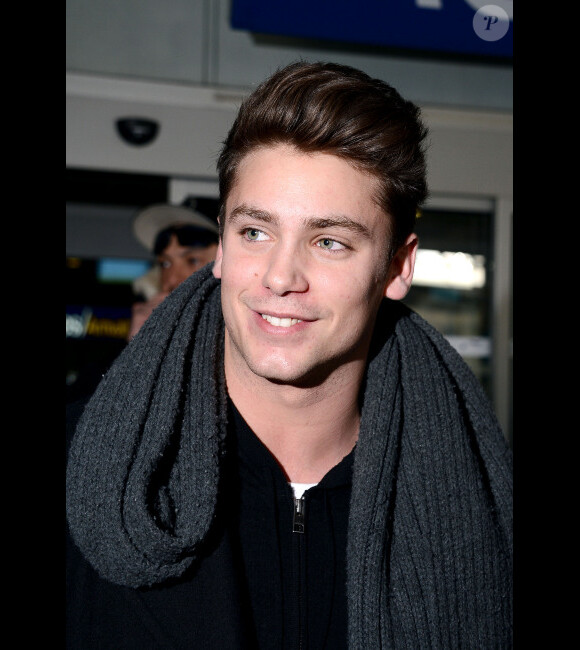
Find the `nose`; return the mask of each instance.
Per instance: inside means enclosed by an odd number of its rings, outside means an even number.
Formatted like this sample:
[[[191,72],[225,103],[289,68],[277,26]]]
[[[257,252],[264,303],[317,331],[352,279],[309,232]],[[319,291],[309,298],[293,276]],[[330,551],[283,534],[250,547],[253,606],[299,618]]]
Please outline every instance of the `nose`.
[[[299,251],[289,246],[285,246],[278,244],[272,248],[269,254],[268,264],[262,280],[263,286],[269,289],[275,294],[280,296],[292,292],[304,292],[308,290],[309,285],[306,273],[306,266],[303,257]]]

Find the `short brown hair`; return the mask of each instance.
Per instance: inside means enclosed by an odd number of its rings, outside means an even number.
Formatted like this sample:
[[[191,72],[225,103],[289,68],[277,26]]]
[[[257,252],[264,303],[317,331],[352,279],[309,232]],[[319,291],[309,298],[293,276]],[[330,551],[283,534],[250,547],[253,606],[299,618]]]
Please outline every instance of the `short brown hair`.
[[[419,108],[405,99],[388,83],[371,77],[357,69],[339,64],[296,62],[282,68],[261,84],[244,100],[226,139],[217,164],[222,216],[227,198],[235,182],[238,165],[244,156],[258,147],[287,143],[307,153],[319,152],[333,154],[346,160],[356,168],[371,174],[378,179],[380,188],[376,200],[384,211],[391,216],[391,255],[414,229],[417,210],[427,196],[426,168],[423,144],[428,130],[421,122]]]

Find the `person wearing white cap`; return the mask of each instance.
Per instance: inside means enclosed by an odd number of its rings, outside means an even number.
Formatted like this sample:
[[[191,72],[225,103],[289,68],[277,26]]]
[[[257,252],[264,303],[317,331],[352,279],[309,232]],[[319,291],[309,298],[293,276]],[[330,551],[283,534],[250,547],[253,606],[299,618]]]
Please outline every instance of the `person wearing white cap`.
[[[140,243],[155,256],[155,264],[148,272],[134,281],[133,290],[141,299],[134,303],[128,340],[132,339],[155,308],[178,286],[193,273],[199,270],[215,259],[218,245],[218,226],[216,221],[192,209],[186,205],[155,204],[146,208],[138,213],[133,223],[133,232]]]

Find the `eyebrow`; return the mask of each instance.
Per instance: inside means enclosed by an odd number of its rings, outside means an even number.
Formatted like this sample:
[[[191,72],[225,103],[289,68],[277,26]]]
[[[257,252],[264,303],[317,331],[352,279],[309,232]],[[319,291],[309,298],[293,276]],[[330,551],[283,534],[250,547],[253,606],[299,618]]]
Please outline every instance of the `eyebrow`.
[[[337,228],[341,228],[363,236],[370,239],[372,238],[372,233],[368,227],[361,223],[345,215],[329,215],[324,217],[306,217],[303,221],[307,228],[314,230],[318,229]],[[252,207],[245,204],[241,204],[232,210],[227,219],[232,223],[243,217],[249,217],[261,222],[278,224],[280,220],[278,216],[268,211]]]
[[[268,223],[278,222],[278,218],[267,211],[251,207],[246,204],[241,204],[232,210],[232,212],[226,217],[231,223],[235,223],[240,217],[247,217]]]

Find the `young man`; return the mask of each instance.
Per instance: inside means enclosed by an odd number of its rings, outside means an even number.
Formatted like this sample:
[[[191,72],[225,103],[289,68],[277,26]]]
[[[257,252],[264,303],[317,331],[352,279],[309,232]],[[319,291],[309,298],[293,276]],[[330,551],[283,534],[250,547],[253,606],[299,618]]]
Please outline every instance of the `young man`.
[[[426,196],[424,152],[425,131],[416,108],[390,86],[343,65],[297,63],[278,72],[256,89],[242,106],[218,161],[221,200],[220,241],[216,261],[184,282],[157,309],[106,376],[84,410],[71,445],[67,474],[67,513],[74,544],[69,548],[69,647],[178,648],[511,648],[511,453],[483,391],[459,355],[426,322],[400,304],[412,281],[417,239],[413,231],[416,210]]]

